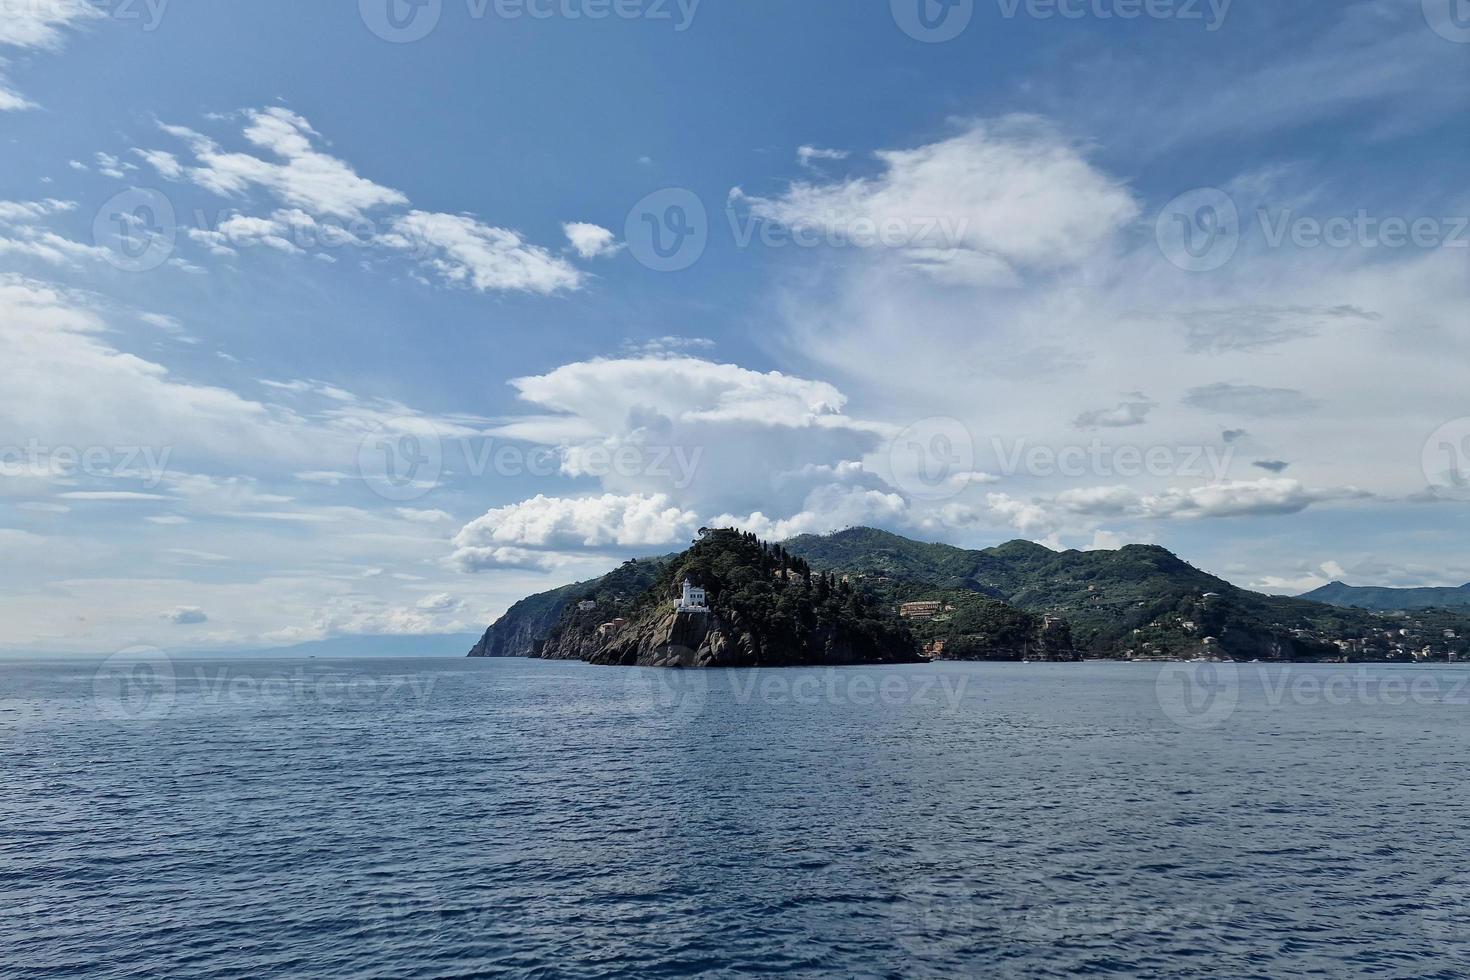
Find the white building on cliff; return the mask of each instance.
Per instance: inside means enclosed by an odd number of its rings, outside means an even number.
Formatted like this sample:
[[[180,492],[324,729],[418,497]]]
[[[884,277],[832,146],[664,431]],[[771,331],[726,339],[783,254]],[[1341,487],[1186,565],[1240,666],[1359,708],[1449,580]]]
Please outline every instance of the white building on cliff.
[[[683,583],[681,596],[676,602],[676,612],[685,613],[704,613],[709,611],[706,605],[706,590],[696,587],[686,578]]]

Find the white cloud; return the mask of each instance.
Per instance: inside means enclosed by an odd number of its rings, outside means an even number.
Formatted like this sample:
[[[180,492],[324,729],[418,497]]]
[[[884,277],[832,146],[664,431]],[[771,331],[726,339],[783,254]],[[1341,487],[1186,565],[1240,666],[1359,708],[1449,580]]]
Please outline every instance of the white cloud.
[[[605,494],[597,497],[567,498],[541,496],[492,510],[463,527],[453,540],[457,550],[508,546],[549,550],[568,550],[622,547],[667,546],[687,540],[699,526],[699,514],[675,505],[667,495],[625,495]]]
[[[598,225],[582,222],[572,222],[563,225],[563,229],[574,251],[583,259],[589,259],[614,255],[625,246],[616,242],[616,235],[611,231]]]
[[[844,415],[845,396],[830,384],[774,372],[763,373],[682,355],[586,361],[565,365],[546,374],[512,380],[522,398],[547,414],[510,420],[492,434],[559,447],[564,476],[598,479],[604,489],[619,494],[671,494],[700,514],[760,512],[779,519],[804,508],[805,495],[828,478],[803,472],[808,466],[860,459],[879,447],[888,428]]]
[[[87,0],[37,0],[37,2],[21,2],[8,4],[0,21],[0,44],[22,48],[55,49],[61,47],[65,38],[64,28],[75,28],[87,21],[106,17],[106,12]]]
[[[129,491],[72,491],[59,494],[60,499],[76,501],[112,502],[156,501],[169,499],[163,495]]]
[[[184,175],[184,167],[173,153],[161,150],[135,148],[132,152],[151,166],[161,176],[169,180],[180,180]]]
[[[803,145],[797,148],[797,160],[803,167],[811,167],[814,161],[839,161],[847,159],[850,155],[849,151],[834,149],[820,148],[809,145]]]
[[[187,232],[190,238],[206,247],[214,255],[233,256],[240,247],[264,246],[288,254],[301,254],[304,250],[291,240],[293,226],[275,218],[262,218],[236,214],[220,221],[214,229],[191,228]]]
[[[439,593],[424,597],[416,603],[416,608],[422,611],[436,613],[443,613],[454,612],[463,606],[462,600],[447,593]]]
[[[0,254],[18,255],[38,259],[53,265],[69,265],[80,259],[96,259],[107,255],[105,249],[71,240],[38,225],[47,218],[74,210],[76,206],[74,202],[51,199],[36,201],[0,201],[0,225],[8,229],[8,235],[0,236]]]
[[[207,189],[226,196],[238,196],[255,187],[264,189],[289,205],[317,214],[348,220],[360,220],[369,209],[408,204],[406,195],[360,176],[349,164],[316,148],[320,136],[301,115],[280,107],[244,111],[243,136],[250,144],[275,156],[272,161],[246,153],[224,151],[214,140],[184,127],[165,125],[163,131],[187,141],[198,165],[185,168],[189,179]]]
[[[0,15],[0,45],[23,49],[59,50],[62,46],[68,29],[80,29],[85,22],[106,17],[106,11],[87,0],[23,0],[6,4]],[[8,87],[4,77],[0,74],[0,111],[17,111],[35,108],[35,103]]]
[[[1129,542],[1120,534],[1105,530],[1099,529],[1094,532],[1093,540],[1091,544],[1083,548],[1084,551],[1115,551],[1121,549]]]
[[[0,75],[0,112],[21,111],[35,108],[35,104],[9,87],[3,75]]]
[[[675,335],[667,335],[641,341],[629,339],[622,343],[622,352],[629,357],[652,357],[685,356],[694,351],[713,349],[717,345],[712,339],[701,337],[687,337]]]
[[[957,136],[914,149],[882,151],[874,155],[885,171],[877,178],[856,178],[834,183],[796,183],[778,198],[749,197],[737,188],[731,202],[746,204],[754,216],[787,227],[861,242],[865,235],[898,253],[914,268],[947,281],[998,284],[1014,283],[1030,272],[1053,270],[1075,264],[1094,252],[1137,216],[1139,207],[1125,185],[1091,166],[1079,149],[1041,121],[1027,116],[977,122]]]
[[[128,172],[138,169],[135,165],[123,161],[115,156],[98,150],[94,156],[97,172],[105,176],[117,179],[124,179]]]
[[[73,211],[77,207],[75,202],[52,199],[46,199],[39,201],[24,202],[18,201],[0,201],[0,223],[9,225],[20,224],[31,224],[51,215]]]
[[[1059,507],[1071,513],[1098,516],[1129,516],[1152,519],[1171,518],[1187,519],[1294,514],[1318,503],[1363,498],[1364,492],[1352,487],[1328,488],[1308,488],[1293,479],[1262,479],[1254,481],[1234,481],[1181,489],[1169,489],[1159,493],[1140,493],[1123,486],[1087,488],[1062,492],[1053,499]]]
[[[560,563],[556,555],[519,548],[500,546],[492,547],[467,546],[457,548],[447,562],[451,568],[467,573],[508,570],[547,571],[556,567]]]
[[[806,498],[803,510],[786,518],[773,519],[759,511],[744,516],[722,515],[709,521],[710,526],[735,526],[773,540],[782,540],[802,534],[824,534],[854,526],[877,525],[891,526],[904,522],[908,514],[908,504],[902,496],[896,493],[831,484],[814,490]]]
[[[548,249],[528,242],[518,232],[484,222],[471,215],[410,210],[407,195],[360,176],[349,164],[319,148],[323,138],[304,117],[280,107],[243,111],[245,140],[276,158],[268,159],[248,153],[225,151],[215,139],[184,126],[162,124],[160,129],[187,144],[195,159],[190,165],[161,150],[134,150],[167,178],[183,177],[221,196],[242,197],[252,190],[263,190],[288,206],[265,217],[236,214],[213,228],[191,228],[188,236],[217,256],[232,257],[243,247],[262,245],[290,255],[306,253],[329,263],[338,257],[318,246],[349,245],[403,255],[416,262],[429,277],[447,285],[479,291],[517,291],[548,295],[581,288],[584,273]],[[578,222],[564,227],[578,253],[604,255],[617,251],[609,231]]]
[[[470,216],[414,211],[395,220],[390,234],[380,239],[383,244],[415,254],[426,268],[444,283],[480,291],[507,290],[548,294],[580,288],[583,276],[580,271],[544,248],[529,244],[513,231],[487,225]]]

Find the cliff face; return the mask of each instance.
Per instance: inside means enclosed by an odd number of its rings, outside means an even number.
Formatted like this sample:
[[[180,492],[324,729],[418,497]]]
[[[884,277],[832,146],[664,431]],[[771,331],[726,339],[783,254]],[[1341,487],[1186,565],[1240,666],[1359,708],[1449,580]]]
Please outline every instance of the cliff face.
[[[563,638],[566,653],[599,665],[698,668],[731,667],[823,666],[912,663],[920,661],[911,645],[900,642],[881,643],[850,634],[836,626],[819,626],[803,636],[799,642],[769,642],[734,613],[682,613],[667,611],[599,638],[582,633],[578,639]]]
[[[565,609],[581,586],[575,585],[522,599],[514,605],[498,620],[487,629],[481,639],[470,651],[469,657],[539,657],[541,642],[552,632]]]

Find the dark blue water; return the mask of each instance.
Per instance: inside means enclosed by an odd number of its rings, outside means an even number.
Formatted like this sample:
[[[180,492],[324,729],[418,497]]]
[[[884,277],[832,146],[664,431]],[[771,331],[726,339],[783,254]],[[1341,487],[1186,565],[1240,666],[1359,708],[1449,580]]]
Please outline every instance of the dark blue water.
[[[0,662],[0,973],[7,977],[912,976],[1470,976],[1470,809],[1466,808],[1469,670],[1450,668],[1182,668],[1140,665],[953,665],[865,670],[666,673],[523,661],[169,661],[147,654],[107,664]]]

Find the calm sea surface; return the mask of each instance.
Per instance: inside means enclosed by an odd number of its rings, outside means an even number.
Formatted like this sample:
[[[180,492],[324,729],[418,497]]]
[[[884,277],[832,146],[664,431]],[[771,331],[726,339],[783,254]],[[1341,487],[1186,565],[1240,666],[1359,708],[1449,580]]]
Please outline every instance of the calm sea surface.
[[[823,671],[658,672],[527,661],[171,661],[143,651],[104,663],[0,661],[0,975],[7,977],[322,977],[995,976],[1470,977],[1470,668],[1112,665],[952,665]]]

